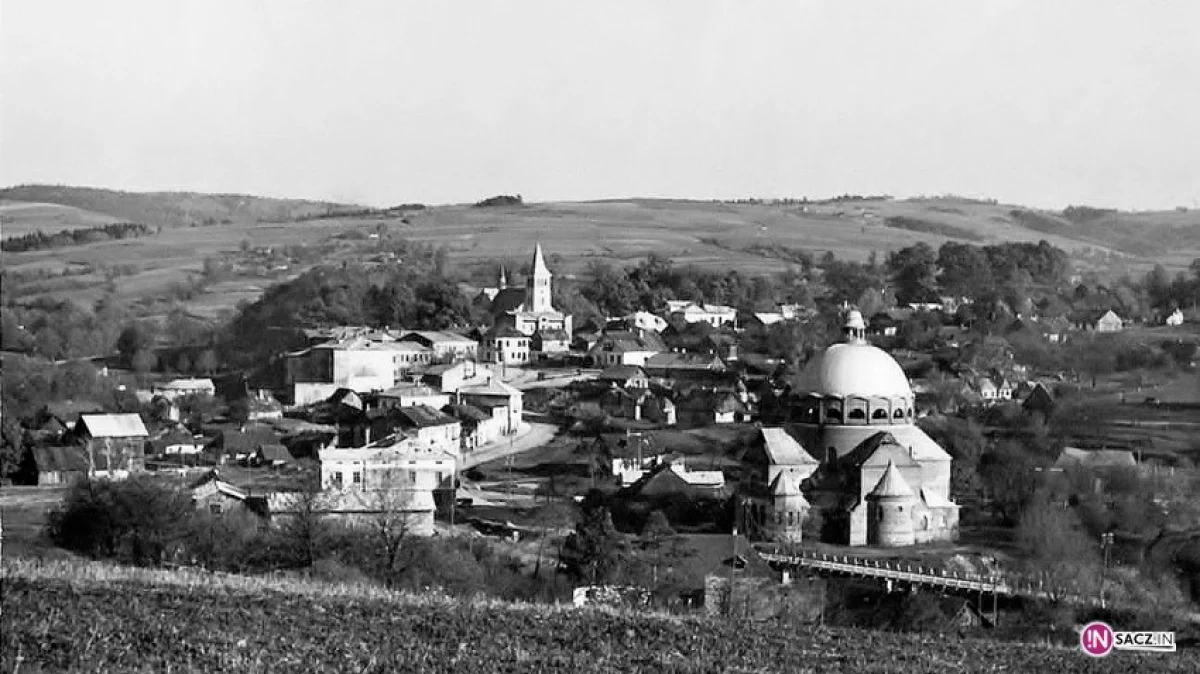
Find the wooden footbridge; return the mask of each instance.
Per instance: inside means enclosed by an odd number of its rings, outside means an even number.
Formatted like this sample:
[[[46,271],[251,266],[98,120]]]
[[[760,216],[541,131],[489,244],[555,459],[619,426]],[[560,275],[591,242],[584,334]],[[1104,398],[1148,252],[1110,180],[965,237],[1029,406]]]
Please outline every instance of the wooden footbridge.
[[[1086,599],[1073,593],[1047,587],[1044,580],[1027,578],[1012,575],[959,573],[935,567],[875,558],[830,554],[810,550],[794,549],[762,548],[759,552],[764,561],[781,566],[806,568],[825,573],[884,581],[890,588],[899,585],[990,595],[996,597],[1018,597],[1070,601],[1099,604],[1099,599]]]
[[[998,603],[1001,598],[1017,598],[1052,601],[1085,606],[1103,607],[1107,604],[1103,598],[1082,593],[1076,588],[1047,583],[1044,578],[1024,576],[1015,574],[981,574],[959,573],[935,567],[891,560],[821,552],[794,548],[775,548],[767,546],[759,548],[759,554],[766,562],[779,566],[810,569],[819,573],[875,580],[885,583],[889,591],[903,587],[915,589],[925,588],[946,593],[954,592],[978,597],[979,611],[982,616],[984,597],[992,597],[992,625],[998,624]],[[1200,625],[1200,612],[1173,611],[1173,615],[1178,619]],[[1125,608],[1139,608],[1126,605]]]

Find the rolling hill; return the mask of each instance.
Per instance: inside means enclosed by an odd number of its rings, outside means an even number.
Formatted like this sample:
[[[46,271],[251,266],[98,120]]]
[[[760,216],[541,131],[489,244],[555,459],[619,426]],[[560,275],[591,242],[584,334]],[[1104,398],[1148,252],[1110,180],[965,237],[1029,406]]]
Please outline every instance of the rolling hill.
[[[0,203],[4,203],[3,211],[6,237],[30,231],[25,204],[54,205],[70,208],[84,218],[108,218],[112,221],[126,221],[171,227],[221,223],[249,223],[291,220],[307,216],[360,209],[359,206],[293,199],[277,199],[235,194],[209,194],[186,192],[168,192],[140,193],[81,187],[34,185],[23,185],[0,190]],[[25,231],[7,231],[10,224]]]
[[[1084,208],[1053,212],[963,198],[867,199],[845,198],[820,202],[758,203],[641,199],[545,203],[485,208],[457,205],[418,209],[377,211],[347,204],[190,193],[131,193],[89,188],[25,186],[0,190],[4,235],[123,220],[164,227],[156,236],[7,255],[4,268],[42,279],[59,274],[64,280],[43,280],[25,296],[89,293],[88,276],[65,278],[82,267],[121,266],[124,272],[117,283],[120,294],[141,295],[199,272],[206,258],[234,254],[243,242],[253,247],[327,246],[326,262],[369,255],[372,235],[396,236],[446,247],[453,263],[471,273],[496,260],[524,263],[535,240],[542,243],[557,274],[582,274],[593,259],[626,265],[654,252],[671,257],[677,264],[754,273],[786,270],[796,250],[861,260],[922,241],[936,247],[949,240],[975,244],[1045,240],[1070,252],[1078,269],[1110,275],[1142,273],[1156,263],[1178,272],[1200,255],[1200,212],[1170,211],[1129,213]],[[235,300],[207,297],[205,312],[251,297],[278,278],[258,278],[229,289]],[[291,264],[287,277],[303,271],[304,264]]]

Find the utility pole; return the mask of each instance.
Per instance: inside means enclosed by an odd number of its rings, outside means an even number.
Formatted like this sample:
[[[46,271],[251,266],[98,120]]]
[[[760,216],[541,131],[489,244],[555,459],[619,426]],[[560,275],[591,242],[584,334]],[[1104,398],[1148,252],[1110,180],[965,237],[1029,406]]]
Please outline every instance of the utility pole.
[[[1106,608],[1105,587],[1109,565],[1110,552],[1114,539],[1114,534],[1111,532],[1107,532],[1101,535],[1101,542],[1104,553],[1104,571],[1101,576],[1100,597],[1101,609]]]
[[[733,556],[730,562],[729,578],[728,580],[727,615],[733,618],[734,612],[734,573],[737,563],[737,548],[738,528],[735,520],[732,530],[732,542]]]

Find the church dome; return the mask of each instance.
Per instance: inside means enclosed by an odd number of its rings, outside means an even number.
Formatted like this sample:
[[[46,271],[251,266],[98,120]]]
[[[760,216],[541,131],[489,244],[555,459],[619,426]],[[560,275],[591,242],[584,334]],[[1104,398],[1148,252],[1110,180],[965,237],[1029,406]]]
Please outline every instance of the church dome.
[[[899,364],[885,351],[864,342],[851,342],[832,345],[809,361],[798,380],[795,388],[797,392],[830,396],[847,397],[851,396],[892,398],[896,397],[913,398],[913,393],[908,380]]]

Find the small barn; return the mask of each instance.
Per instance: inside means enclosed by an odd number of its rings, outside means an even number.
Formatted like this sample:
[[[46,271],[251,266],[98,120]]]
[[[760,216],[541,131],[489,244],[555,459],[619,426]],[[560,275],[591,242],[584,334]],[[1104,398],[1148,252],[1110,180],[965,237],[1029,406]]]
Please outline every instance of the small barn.
[[[27,450],[18,474],[20,483],[32,485],[55,485],[68,484],[74,480],[87,477],[89,467],[87,455],[80,446],[49,446],[43,445],[31,447]]]
[[[279,467],[287,464],[293,462],[293,457],[287,448],[281,444],[262,444],[257,447],[251,459],[251,464],[258,466]]]

